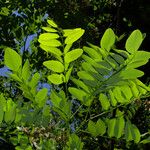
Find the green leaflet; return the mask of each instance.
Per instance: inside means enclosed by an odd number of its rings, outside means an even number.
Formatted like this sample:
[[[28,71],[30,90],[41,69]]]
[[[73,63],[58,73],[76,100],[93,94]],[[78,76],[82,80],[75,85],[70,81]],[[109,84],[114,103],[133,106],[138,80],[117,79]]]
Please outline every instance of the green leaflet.
[[[53,90],[52,89],[50,97],[52,102],[54,106],[59,108],[60,107],[60,103],[62,99],[58,94],[59,93],[57,93]]]
[[[130,141],[133,140],[131,130],[131,123],[128,121],[127,120],[125,127],[125,137],[126,141]]]
[[[112,106],[116,106],[117,105],[117,101],[112,91],[113,90],[109,90],[110,101]]]
[[[121,89],[117,86],[113,89],[113,93],[116,99],[119,103],[126,103],[126,101],[122,94],[122,93]]]
[[[140,143],[145,144],[150,143],[150,135],[149,137],[141,141]]]
[[[64,49],[64,54],[66,54],[70,49],[72,45],[73,44],[67,44]]]
[[[40,44],[40,47],[47,52],[49,52],[57,56],[61,56],[62,54],[62,53],[58,48],[54,47],[47,46],[42,44]]]
[[[125,60],[121,55],[117,54],[111,53],[111,57],[113,57],[113,58],[119,65],[123,64]]]
[[[137,51],[133,56],[131,54],[130,58],[131,57],[129,62],[127,68],[136,68],[141,66],[147,63],[150,57],[150,52],[141,51]]]
[[[32,78],[30,82],[29,83],[29,87],[34,88],[35,88],[38,83],[40,78],[40,74],[39,73],[35,73]]]
[[[81,101],[84,105],[89,106],[90,106],[91,102],[92,102],[92,98],[89,97],[88,93],[87,93],[84,91],[83,90],[72,87],[69,87],[68,89],[71,94],[76,98]]]
[[[137,85],[138,85],[144,89],[148,91],[150,91],[150,87],[149,87],[144,84],[138,79],[135,80],[135,81]]]
[[[74,30],[78,31],[76,30],[81,30],[81,28],[78,28],[74,29],[63,29],[64,35],[62,36],[66,37],[70,35],[72,33],[73,33]]]
[[[77,59],[82,55],[83,51],[82,49],[75,49],[71,51],[67,53],[66,53],[64,57],[65,63],[69,63]]]
[[[130,63],[128,63],[127,68],[128,69],[133,68],[137,68],[141,66],[142,66],[148,62],[148,60],[140,60],[142,61],[137,61]]]
[[[52,60],[47,61],[43,62],[43,65],[47,67],[49,69],[55,72],[56,72],[60,73],[64,71],[64,67],[62,63],[58,61]]]
[[[82,67],[85,71],[94,72],[92,73],[97,73],[97,72],[94,68],[93,66],[92,68],[92,65],[86,62],[84,62],[82,63]]]
[[[39,107],[44,107],[44,106],[46,103],[47,94],[48,90],[47,88],[44,88],[39,91],[38,92],[35,97],[35,100]]]
[[[56,33],[42,33],[44,34],[40,34],[39,39],[39,40],[43,41],[47,41],[47,42],[53,39],[55,39],[59,38],[59,35]]]
[[[126,141],[130,141],[134,140],[135,143],[138,143],[140,140],[140,133],[137,127],[133,124],[132,125],[130,121],[128,121],[126,122],[125,131],[125,137]]]
[[[48,80],[54,84],[62,84],[64,81],[64,75],[62,74],[53,74],[48,76]]]
[[[4,121],[7,123],[12,123],[14,121],[16,114],[16,104],[11,100],[13,99],[8,99],[7,101],[5,114],[4,115]]]
[[[5,65],[10,68],[10,69],[14,71],[19,71],[17,70],[21,67],[22,63],[22,60],[20,55],[15,51],[10,48],[6,48],[5,50],[4,61]]]
[[[129,85],[131,89],[132,93],[134,97],[134,98],[138,98],[139,96],[139,91],[136,85],[133,81],[129,81]]]
[[[96,122],[96,124],[92,121],[90,120],[88,123],[88,130],[92,135],[92,136],[96,137],[96,136],[105,134],[106,130],[106,126],[104,122],[100,119]]]
[[[66,35],[65,33],[64,36],[67,36],[65,40],[65,44],[71,44],[78,40],[84,33],[85,31],[83,29],[79,28],[72,30],[72,32],[70,32],[70,33]],[[65,31],[64,30],[64,32],[65,32]]]
[[[130,101],[130,100],[133,96],[131,88],[127,85],[122,85],[124,86],[120,86],[120,88],[124,96],[129,103]]]
[[[0,105],[4,112],[5,110],[6,112],[6,100],[3,95],[4,94],[0,94]]]
[[[82,101],[87,97],[87,93],[82,90],[72,87],[69,87],[68,89],[71,94],[79,100]]]
[[[4,111],[6,111],[6,100],[3,95],[4,94],[0,94],[0,125],[2,123],[4,115]]]
[[[58,47],[62,45],[60,41],[54,39],[47,41],[46,41],[42,39],[38,39],[38,42],[46,46],[53,47]]]
[[[71,80],[78,86],[84,90],[89,93],[90,91],[89,92],[89,87],[84,84],[84,82],[82,82],[82,81],[78,79],[72,78]]]
[[[95,81],[95,80],[88,72],[84,71],[80,71],[76,74],[78,75],[80,79],[91,80],[91,81]]]
[[[0,126],[3,120],[4,114],[4,112],[1,106],[0,107]]]
[[[106,130],[106,126],[104,122],[100,119],[99,119],[96,124],[96,129],[97,133],[99,133],[101,135],[105,134]]]
[[[69,80],[70,76],[73,69],[73,67],[70,67],[66,73],[65,80],[66,84]]]
[[[110,107],[110,103],[106,95],[102,93],[100,93],[99,98],[100,104],[101,102],[102,107],[104,110],[108,110]]]
[[[28,60],[28,58],[23,66],[22,71],[22,78],[24,81],[28,81],[28,80],[30,76],[30,65]]]
[[[16,75],[18,74],[9,74],[9,75],[12,79],[17,81],[21,83],[23,81]]]
[[[116,138],[120,138],[122,135],[124,130],[125,124],[124,118],[121,116],[122,117],[118,117],[116,120],[115,129],[114,128],[115,132],[115,136]]]
[[[141,136],[138,128],[133,124],[132,123],[132,127],[131,131],[133,139],[135,143],[139,143]]]
[[[82,57],[84,60],[93,66],[99,68],[101,67],[100,64],[99,64],[94,60],[88,56],[83,54]]]
[[[114,128],[115,130],[116,119],[115,118],[113,119],[108,120],[108,128],[107,132],[109,137],[113,137],[115,135]]]
[[[128,68],[124,70],[121,72],[121,77],[123,77],[123,79],[135,79],[144,75],[144,72],[141,71],[136,69],[130,68]]]
[[[50,27],[42,27],[42,29],[48,32],[56,32],[58,31]]]
[[[110,29],[110,28],[106,30],[100,42],[101,48],[106,49],[107,51],[111,51],[110,50],[114,44],[115,42],[116,37],[112,29]]]
[[[69,141],[67,142],[67,145],[68,147],[65,147],[65,149],[64,150],[82,150],[83,149],[83,142],[81,142],[80,138],[76,134],[71,134],[69,138]],[[68,148],[69,147],[69,148]]]
[[[90,120],[88,123],[88,131],[93,135],[91,136],[95,136],[95,137],[99,135],[99,133],[97,133],[97,131],[95,127],[95,123],[94,122]]]
[[[129,37],[126,42],[125,47],[128,52],[132,54],[132,53],[136,52],[139,48],[143,40],[143,38],[142,33],[138,30],[134,30],[136,31],[133,31]]]
[[[52,20],[47,20],[48,24],[53,27],[56,28],[58,27],[56,23]]]
[[[99,52],[92,48],[84,46],[83,49],[90,57],[97,60],[101,60],[102,58],[102,57]]]

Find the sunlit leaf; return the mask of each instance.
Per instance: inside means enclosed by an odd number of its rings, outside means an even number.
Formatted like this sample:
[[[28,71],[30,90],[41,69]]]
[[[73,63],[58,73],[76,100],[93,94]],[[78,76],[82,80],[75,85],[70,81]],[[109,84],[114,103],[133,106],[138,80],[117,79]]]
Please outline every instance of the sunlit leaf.
[[[48,80],[54,84],[62,84],[64,82],[63,78],[64,78],[63,74],[53,74],[48,76]]]
[[[44,88],[39,91],[38,92],[35,97],[35,101],[36,101],[39,107],[43,107],[46,103],[47,94],[48,90],[47,88]]]
[[[124,130],[125,124],[124,118],[121,116],[122,117],[118,117],[116,120],[115,129],[115,137],[120,138],[122,135]]]
[[[131,134],[131,129],[132,127],[130,122],[128,120],[125,125],[125,137],[126,141],[130,141],[133,140],[132,133]]]
[[[53,39],[48,41],[46,41],[42,39],[38,39],[38,42],[42,44],[43,45],[51,47],[57,47],[61,46],[61,42],[57,40]]]
[[[90,74],[85,71],[80,71],[77,73],[80,79],[84,79],[94,81],[95,80]]]
[[[133,124],[132,125],[131,132],[133,139],[135,143],[139,143],[141,136],[141,135],[138,128]]]
[[[115,118],[113,119],[108,120],[108,130],[107,130],[109,137],[111,137],[115,136],[115,131],[116,119]]]
[[[56,72],[60,73],[64,71],[64,67],[62,63],[58,61],[52,60],[47,61],[43,62],[43,65],[47,67],[49,69],[55,72]]]
[[[106,95],[102,93],[100,93],[99,98],[100,104],[101,102],[102,107],[104,110],[108,110],[110,107],[110,103]]]
[[[42,27],[42,29],[48,32],[56,32],[58,31],[50,27]]]
[[[72,71],[73,69],[73,67],[70,67],[66,73],[65,79],[66,77],[66,82],[68,82]]]
[[[55,39],[59,38],[59,35],[56,33],[42,33],[44,34],[40,34],[39,39],[40,40],[47,41],[47,42],[53,39]]]
[[[82,29],[75,29],[69,34],[68,34],[67,38],[65,40],[65,44],[71,44],[78,40],[84,33],[85,31]]]
[[[8,99],[7,101],[5,114],[4,115],[4,121],[7,123],[12,123],[14,121],[16,114],[16,104],[11,100],[13,99]]]
[[[107,50],[107,51],[111,51],[110,50],[114,44],[115,42],[116,37],[112,29],[110,29],[110,28],[106,30],[100,42],[101,47]]]
[[[10,48],[6,48],[5,50],[4,61],[5,65],[11,69],[11,70],[16,71],[20,68],[22,64],[22,60],[20,55],[15,51]]]
[[[62,54],[62,53],[58,48],[54,47],[47,46],[42,44],[40,44],[40,47],[47,52],[49,52],[57,56],[61,56]]]
[[[95,127],[95,123],[94,122],[90,120],[88,123],[88,131],[93,135],[91,136],[96,136],[94,137],[98,136],[99,132],[98,134]]]
[[[27,59],[24,65],[23,64],[22,73],[22,78],[25,82],[26,81],[29,79],[30,75],[30,65],[28,60]]]
[[[69,63],[77,59],[82,55],[83,51],[82,49],[75,49],[67,53],[66,54],[64,57],[64,59],[66,63]]]
[[[56,28],[58,27],[56,23],[52,20],[47,20],[48,24],[53,27]]]
[[[132,53],[136,52],[139,48],[143,40],[143,38],[142,33],[138,30],[134,30],[136,31],[133,31],[129,37],[126,42],[125,47],[128,52],[132,54]]]
[[[99,119],[96,124],[96,132],[101,135],[105,134],[106,130],[106,126],[104,122],[100,119]]]

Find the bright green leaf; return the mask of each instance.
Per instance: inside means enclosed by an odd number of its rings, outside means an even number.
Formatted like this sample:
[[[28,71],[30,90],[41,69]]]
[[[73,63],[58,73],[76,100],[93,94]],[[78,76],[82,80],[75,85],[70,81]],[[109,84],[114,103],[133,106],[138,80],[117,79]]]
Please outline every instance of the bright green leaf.
[[[72,71],[73,69],[73,67],[70,67],[66,73],[65,79],[66,77],[66,82],[68,82]]]
[[[47,20],[48,24],[53,27],[56,28],[58,27],[56,23],[52,20]]]
[[[69,34],[68,34],[67,38],[65,40],[65,44],[71,44],[78,40],[84,33],[85,31],[82,29],[75,29]]]
[[[56,32],[58,31],[50,27],[42,27],[42,29],[48,32]]]
[[[16,104],[11,100],[13,99],[8,99],[7,101],[5,114],[4,115],[4,121],[7,123],[12,123],[14,121],[16,114]]]
[[[108,120],[108,131],[107,129],[109,137],[111,137],[115,136],[115,128],[116,122],[116,118],[115,118]]]
[[[64,67],[62,63],[58,61],[52,60],[47,61],[43,62],[43,65],[47,67],[49,69],[55,72],[56,72],[60,73],[64,71]]]
[[[10,68],[10,69],[14,71],[19,71],[17,70],[21,67],[22,63],[22,60],[19,54],[15,51],[10,48],[6,48],[5,50],[4,61],[5,65]]]
[[[124,130],[125,124],[124,118],[121,116],[122,117],[118,117],[116,120],[115,129],[115,137],[120,138],[122,135]]]
[[[59,38],[59,35],[55,33],[42,33],[44,34],[40,34],[39,39],[39,40],[43,41],[47,41],[47,42],[51,40]]]
[[[88,123],[88,131],[93,135],[91,136],[96,136],[94,137],[98,136],[98,134],[95,127],[95,123],[94,122],[90,120]]]
[[[110,107],[110,103],[106,95],[102,93],[100,93],[99,98],[99,100],[103,109],[106,110],[108,110]]]
[[[48,89],[46,88],[44,88],[39,91],[38,92],[35,97],[35,100],[39,107],[43,107],[45,105],[47,96]]]
[[[97,121],[95,128],[96,126],[96,132],[101,135],[105,134],[106,130],[106,126],[104,122],[100,119]]]
[[[66,54],[64,58],[65,62],[68,63],[69,63],[77,59],[82,55],[83,51],[82,49],[75,49],[67,53]]]
[[[116,37],[112,29],[110,29],[110,28],[106,30],[100,42],[101,47],[107,50],[107,51],[111,51],[110,50],[114,44],[115,42]]]
[[[125,69],[125,70],[121,72],[121,76],[125,79],[135,79],[144,75],[144,72],[141,71],[136,69],[130,68],[129,69]]]
[[[143,38],[142,33],[138,30],[134,30],[136,31],[133,31],[129,37],[126,42],[125,47],[128,52],[132,54],[132,53],[136,52],[139,48],[143,40]]]
[[[53,74],[48,76],[48,80],[54,84],[62,84],[64,82],[63,78],[64,78],[63,74],[58,75],[60,74]]]
[[[47,46],[42,44],[40,44],[40,47],[47,52],[49,52],[57,56],[61,56],[62,54],[62,53],[58,48],[54,47]]]
[[[37,39],[39,40],[37,41],[43,45],[51,47],[58,47],[62,45],[60,41],[54,39],[47,41],[46,41],[42,39]]]
[[[27,59],[24,65],[23,64],[22,73],[22,78],[24,81],[28,81],[28,80],[30,76],[30,65],[28,60]]]

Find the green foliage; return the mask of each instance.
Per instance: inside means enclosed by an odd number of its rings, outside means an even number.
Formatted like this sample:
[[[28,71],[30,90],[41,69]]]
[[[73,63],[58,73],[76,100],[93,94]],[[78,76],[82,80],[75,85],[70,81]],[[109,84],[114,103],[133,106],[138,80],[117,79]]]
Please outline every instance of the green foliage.
[[[5,65],[10,69],[9,78],[17,84],[16,88],[20,90],[21,95],[20,97],[10,98],[4,93],[0,93],[0,125],[6,135],[11,134],[9,139],[15,147],[17,149],[60,149],[69,150],[76,149],[78,150],[85,149],[88,137],[91,144],[98,139],[103,138],[105,141],[110,140],[114,140],[115,144],[123,141],[128,144],[132,142],[136,144],[145,143],[149,141],[145,139],[142,139],[142,135],[136,125],[132,123],[131,117],[137,109],[133,104],[150,90],[150,88],[140,81],[138,77],[142,77],[144,73],[137,68],[147,63],[150,57],[150,53],[148,52],[138,50],[142,42],[143,38],[142,33],[138,30],[133,31],[125,43],[126,50],[117,49],[115,44],[116,40],[116,36],[112,29],[107,29],[102,37],[100,41],[100,46],[98,46],[88,43],[88,46],[78,47],[74,43],[84,34],[84,30],[80,28],[72,29],[61,29],[53,20],[47,20],[48,27],[42,27],[42,29],[48,33],[41,33],[38,39],[40,47],[47,56],[47,59],[43,61],[43,71],[34,71],[31,63],[29,59],[24,60],[16,51],[10,48],[5,48],[4,61]],[[51,84],[51,89],[50,94],[46,87],[40,88],[38,86],[41,80],[47,81]],[[134,106],[134,110],[130,108]],[[89,138],[90,134],[93,137]],[[129,114],[133,111],[133,114]]]

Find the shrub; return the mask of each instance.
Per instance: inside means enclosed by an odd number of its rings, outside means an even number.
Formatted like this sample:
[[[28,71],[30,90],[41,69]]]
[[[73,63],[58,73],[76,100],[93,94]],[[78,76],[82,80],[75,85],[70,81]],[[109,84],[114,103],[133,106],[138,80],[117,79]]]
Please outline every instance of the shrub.
[[[8,78],[17,83],[17,88],[22,92],[22,96],[13,99],[8,97],[5,93],[1,93],[0,98],[0,116],[1,134],[4,138],[3,141],[12,143],[16,149],[65,149],[63,150],[75,149],[79,150],[84,149],[96,149],[129,148],[133,145],[140,145],[149,141],[144,136],[150,133],[142,135],[136,126],[131,120],[134,115],[133,110],[136,111],[138,108],[138,102],[143,95],[150,91],[150,88],[137,79],[145,74],[137,68],[147,63],[150,57],[150,53],[142,50],[138,50],[144,38],[141,32],[138,30],[133,31],[125,43],[125,50],[117,49],[115,44],[120,38],[116,36],[112,29],[107,29],[100,41],[100,47],[89,43],[81,49],[75,42],[86,32],[82,28],[68,29],[61,29],[53,20],[48,20],[48,26],[42,28],[46,33],[41,33],[38,40],[41,48],[45,52],[50,59],[43,62],[43,72],[34,71],[28,59],[23,62],[22,57],[14,50],[10,48],[5,48],[4,63],[11,71]],[[48,82],[51,86],[50,91],[45,87],[39,89],[38,86],[46,76]]]

